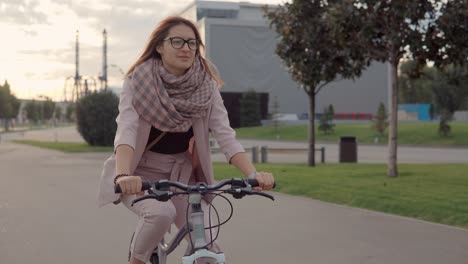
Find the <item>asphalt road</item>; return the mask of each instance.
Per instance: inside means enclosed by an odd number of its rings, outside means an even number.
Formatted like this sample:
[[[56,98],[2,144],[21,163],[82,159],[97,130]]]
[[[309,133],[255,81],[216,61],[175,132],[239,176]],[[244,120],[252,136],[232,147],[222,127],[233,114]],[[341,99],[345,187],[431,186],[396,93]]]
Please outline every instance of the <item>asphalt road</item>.
[[[311,263],[336,264],[396,264],[438,264],[442,263],[466,264],[468,259],[468,230],[396,216],[326,203],[310,199],[273,193],[276,197],[275,203],[263,198],[250,197],[234,202],[235,212],[233,219],[222,229],[221,243],[227,255],[228,263],[306,264]],[[136,222],[135,216],[122,206],[97,207],[97,187],[103,160],[94,155],[82,154],[77,155],[3,142],[0,147],[0,263],[10,264],[43,263],[55,264],[62,263],[126,263],[127,247]],[[221,202],[217,205],[226,217],[226,205]],[[173,256],[171,264],[178,263]]]

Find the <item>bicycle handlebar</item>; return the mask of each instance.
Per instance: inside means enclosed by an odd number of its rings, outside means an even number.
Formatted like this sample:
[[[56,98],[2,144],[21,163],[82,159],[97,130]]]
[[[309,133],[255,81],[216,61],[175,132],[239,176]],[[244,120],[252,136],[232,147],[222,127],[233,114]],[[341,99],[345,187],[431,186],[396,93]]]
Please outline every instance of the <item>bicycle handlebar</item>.
[[[196,185],[187,185],[177,182],[170,181],[166,180],[161,180],[153,182],[148,182],[146,181],[142,182],[142,191],[148,190],[157,191],[169,191],[169,187],[174,187],[188,193],[197,192],[203,194],[205,194],[210,191],[216,191],[221,190],[221,188],[227,185],[231,185],[231,189],[223,189],[222,191],[232,194],[235,198],[239,198],[246,194],[253,195],[260,195],[275,200],[272,196],[261,192],[257,192],[253,191],[248,187],[257,187],[260,185],[256,179],[249,179],[233,178],[231,179],[223,180],[218,183],[214,185],[207,185],[202,182],[196,183]],[[122,192],[119,184],[115,184],[115,193],[120,193]],[[176,195],[174,193],[166,194],[170,196]],[[276,184],[272,187],[275,188]]]
[[[253,187],[257,187],[260,185],[256,179],[247,179],[231,178],[233,179],[224,180],[214,185],[207,185],[203,183],[197,183],[197,185],[190,186],[178,182],[174,182],[166,180],[162,180],[153,182],[155,185],[156,189],[160,189],[162,187],[175,187],[181,190],[185,191],[189,191],[193,190],[197,188],[206,188],[207,191],[218,190],[226,185],[230,185],[240,187],[246,187],[249,185]],[[152,182],[146,181],[142,181],[142,187],[141,191],[149,190],[152,186]],[[119,184],[115,184],[115,193],[120,193],[122,192]],[[276,184],[272,187],[275,188]]]

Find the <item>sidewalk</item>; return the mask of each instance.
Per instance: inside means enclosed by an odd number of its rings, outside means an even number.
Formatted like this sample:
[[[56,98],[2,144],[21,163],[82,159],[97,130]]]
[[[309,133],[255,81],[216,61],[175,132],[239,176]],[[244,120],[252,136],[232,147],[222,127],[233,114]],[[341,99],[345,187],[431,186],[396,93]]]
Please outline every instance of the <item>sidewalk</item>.
[[[274,192],[275,202],[259,197],[247,197],[241,200],[231,199],[235,210],[232,220],[221,229],[220,242],[230,264],[262,263],[277,264],[442,264],[466,264],[468,259],[468,230],[444,225],[339,205]],[[6,184],[0,184],[0,263],[66,263],[70,264],[93,263],[126,263],[128,244],[138,219],[123,206],[110,205],[103,208],[97,208],[97,191],[102,161],[83,155],[70,154],[5,142],[0,145],[0,180]],[[214,203],[224,220],[229,214],[228,205],[220,199]],[[181,255],[185,246],[184,242],[176,252]],[[173,255],[168,263],[179,263]]]
[[[398,146],[398,163],[468,163],[468,148],[427,147],[418,147]],[[84,142],[74,126],[43,130],[39,130],[17,133],[1,134],[2,140],[21,139],[25,139],[45,141]],[[358,163],[387,163],[388,151],[387,146],[378,145],[374,146],[370,145],[358,145]],[[290,142],[259,140],[240,139],[241,144],[246,148],[254,146],[267,146],[271,148],[306,149],[308,145],[304,142]],[[291,153],[269,153],[268,157],[268,161],[274,163],[307,163],[307,151]],[[317,143],[316,148],[325,147],[325,161],[328,163],[337,163],[339,160],[339,147],[338,143]],[[223,154],[217,153],[213,155],[213,161],[220,162],[224,162],[225,158]],[[320,152],[316,152],[316,162],[320,163]],[[96,155],[104,157],[109,155],[100,153]]]

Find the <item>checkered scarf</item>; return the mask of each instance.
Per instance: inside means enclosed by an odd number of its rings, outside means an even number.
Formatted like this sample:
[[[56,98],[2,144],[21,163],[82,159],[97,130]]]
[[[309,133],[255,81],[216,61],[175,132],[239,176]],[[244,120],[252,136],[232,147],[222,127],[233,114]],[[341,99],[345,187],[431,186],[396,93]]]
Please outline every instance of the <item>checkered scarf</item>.
[[[178,77],[170,73],[164,68],[160,59],[152,58],[137,66],[134,71],[132,77],[133,85],[135,92],[132,103],[139,115],[159,130],[171,132],[186,132],[192,125],[192,118],[205,116],[211,102],[212,94],[212,90],[215,83],[212,78],[208,75],[202,62],[201,57],[197,55],[192,65],[184,75]]]

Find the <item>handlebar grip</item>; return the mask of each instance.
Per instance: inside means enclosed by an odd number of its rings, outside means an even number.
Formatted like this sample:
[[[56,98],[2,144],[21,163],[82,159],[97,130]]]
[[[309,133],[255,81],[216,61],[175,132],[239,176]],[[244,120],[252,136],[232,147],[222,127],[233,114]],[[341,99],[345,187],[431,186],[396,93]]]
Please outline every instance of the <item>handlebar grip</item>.
[[[255,179],[247,179],[248,183],[249,184],[253,187],[258,187],[259,185],[258,181]]]
[[[148,190],[152,187],[151,186],[150,182],[143,181],[142,184],[142,188],[141,190],[143,191]],[[119,184],[116,184],[114,188],[114,192],[117,193],[122,193],[122,192],[121,188]]]
[[[258,187],[259,185],[258,181],[255,179],[247,179],[248,183],[249,184],[253,187]],[[276,181],[273,185],[273,190],[276,186]]]
[[[142,184],[142,191],[145,191],[150,189],[151,187],[151,183],[146,181],[143,181]]]

